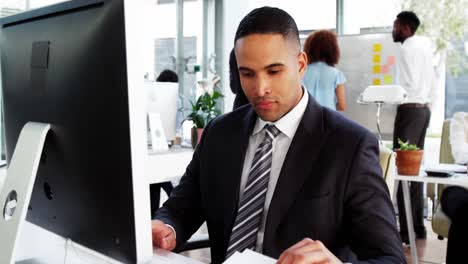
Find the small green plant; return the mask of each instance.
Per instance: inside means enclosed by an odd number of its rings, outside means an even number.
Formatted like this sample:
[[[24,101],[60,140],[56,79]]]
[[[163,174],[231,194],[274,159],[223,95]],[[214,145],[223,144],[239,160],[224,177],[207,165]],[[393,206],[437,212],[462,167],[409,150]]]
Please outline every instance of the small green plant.
[[[212,94],[206,92],[198,98],[196,102],[191,101],[191,111],[189,115],[184,119],[184,121],[188,120],[193,122],[193,128],[203,128],[213,119],[217,116],[221,114],[220,110],[216,108],[216,100],[224,96],[223,94],[215,90]]]
[[[405,142],[403,142],[399,137],[398,139],[398,143],[400,146],[399,150],[405,151],[418,150],[420,149],[414,144],[410,144],[409,141]]]

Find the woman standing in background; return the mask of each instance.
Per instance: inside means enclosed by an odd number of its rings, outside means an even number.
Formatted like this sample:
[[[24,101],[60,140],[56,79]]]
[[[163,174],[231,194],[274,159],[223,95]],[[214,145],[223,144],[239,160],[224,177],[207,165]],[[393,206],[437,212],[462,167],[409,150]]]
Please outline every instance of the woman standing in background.
[[[317,101],[322,105],[338,111],[344,111],[346,107],[344,85],[346,79],[343,73],[334,67],[339,62],[340,53],[336,35],[332,31],[326,30],[320,30],[309,35],[304,45],[304,51],[307,55],[308,59],[308,67],[303,79],[303,84]]]

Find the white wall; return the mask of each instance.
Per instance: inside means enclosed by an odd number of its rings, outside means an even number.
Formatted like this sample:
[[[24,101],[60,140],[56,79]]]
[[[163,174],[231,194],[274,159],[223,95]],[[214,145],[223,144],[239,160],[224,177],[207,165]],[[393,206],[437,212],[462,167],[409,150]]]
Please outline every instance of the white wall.
[[[366,0],[344,0],[344,11],[343,15],[344,19],[343,24],[343,34],[359,34],[361,28],[378,27],[391,27],[396,16],[400,11],[400,0],[388,0],[384,1]]]
[[[225,95],[224,102],[225,112],[230,112],[232,109],[234,98],[234,94],[230,91],[229,80],[229,56],[230,52],[234,45],[234,36],[240,21],[247,13],[251,11],[250,2],[252,1],[246,0],[239,0],[235,1],[224,1],[224,28],[222,33],[225,47],[223,54],[224,58],[223,72],[225,77],[223,78],[221,86],[225,88],[224,91]],[[216,34],[220,34],[220,32],[216,32]]]

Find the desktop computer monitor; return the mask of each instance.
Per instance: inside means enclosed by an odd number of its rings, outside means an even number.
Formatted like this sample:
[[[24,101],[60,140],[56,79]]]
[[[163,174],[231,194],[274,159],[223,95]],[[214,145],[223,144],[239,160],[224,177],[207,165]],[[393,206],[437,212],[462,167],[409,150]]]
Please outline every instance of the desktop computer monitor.
[[[152,254],[149,196],[148,184],[143,174],[144,158],[146,153],[144,96],[143,85],[143,72],[138,70],[136,33],[139,1],[109,0],[74,0],[0,19],[0,44],[7,161],[10,161],[22,127],[29,121],[51,123],[51,130],[47,136],[29,206],[27,220],[37,225],[100,253],[125,263],[137,263],[148,260]]]
[[[145,81],[145,85],[147,96],[147,113],[159,113],[161,117],[161,120],[164,131],[165,136],[168,141],[174,141],[176,136],[177,121],[181,123],[181,120],[177,120],[178,96],[178,83],[166,82],[157,82]]]

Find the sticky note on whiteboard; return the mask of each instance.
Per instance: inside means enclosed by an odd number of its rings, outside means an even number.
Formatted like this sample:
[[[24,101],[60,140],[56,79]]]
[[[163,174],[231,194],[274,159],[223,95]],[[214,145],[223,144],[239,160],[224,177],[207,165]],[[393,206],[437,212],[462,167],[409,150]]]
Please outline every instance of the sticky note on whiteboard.
[[[382,74],[388,74],[390,71],[390,66],[388,65],[383,65],[382,68]]]
[[[381,85],[381,80],[378,78],[374,78],[372,83],[374,84],[372,85]]]
[[[382,48],[382,45],[379,43],[377,43],[373,45],[373,52],[381,52]]]
[[[391,84],[393,83],[393,79],[391,75],[384,75],[384,84]]]
[[[396,63],[396,57],[394,56],[388,56],[387,59],[387,63],[388,65],[392,65]]]
[[[378,74],[381,73],[381,66],[379,65],[374,65],[373,68],[373,72],[374,74]]]
[[[381,61],[381,56],[379,55],[374,55],[373,58],[373,63],[380,63]]]

